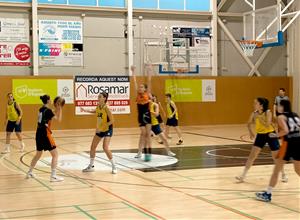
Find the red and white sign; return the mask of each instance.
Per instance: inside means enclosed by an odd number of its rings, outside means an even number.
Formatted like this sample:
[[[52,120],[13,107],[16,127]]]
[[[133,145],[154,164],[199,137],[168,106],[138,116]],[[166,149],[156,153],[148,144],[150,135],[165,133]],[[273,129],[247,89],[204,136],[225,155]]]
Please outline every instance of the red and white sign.
[[[81,108],[88,110],[94,110],[98,104],[98,95],[102,92],[108,93],[108,99],[107,103],[109,107],[113,114],[130,114],[130,82],[128,76],[100,76],[102,75],[94,76],[75,76],[75,115],[84,115],[91,114],[81,111]]]
[[[31,65],[30,60],[31,55],[30,54],[30,47],[28,43],[0,43],[0,66],[29,66]]]

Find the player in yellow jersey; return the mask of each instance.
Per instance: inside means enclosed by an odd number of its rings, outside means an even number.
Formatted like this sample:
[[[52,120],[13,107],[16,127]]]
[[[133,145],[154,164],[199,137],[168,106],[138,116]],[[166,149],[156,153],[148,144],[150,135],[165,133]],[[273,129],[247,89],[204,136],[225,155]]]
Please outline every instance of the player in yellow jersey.
[[[7,96],[8,102],[7,100],[6,116],[5,120],[6,128],[6,142],[4,151],[1,153],[9,153],[10,151],[10,144],[11,134],[14,130],[15,132],[17,137],[20,143],[20,149],[19,147],[20,152],[24,152],[25,145],[22,139],[21,133],[22,129],[22,119],[23,113],[21,108],[19,104],[16,103],[12,93],[8,93]]]
[[[158,100],[157,96],[153,94],[152,95],[152,101],[154,102],[158,105],[159,109],[159,115],[157,117],[158,122],[162,131],[166,130],[165,129],[165,126],[162,118],[160,112],[162,112],[163,116],[166,117],[166,114],[163,109],[161,104]],[[162,140],[158,138],[157,140],[159,144],[164,144]],[[152,131],[154,135],[155,135],[153,131]]]
[[[271,178],[270,177],[268,188],[264,191],[256,193],[256,199],[267,202],[271,202],[273,189],[276,185],[278,180],[279,174],[282,170],[284,166],[284,164],[291,160],[293,161],[294,167],[295,172],[300,176],[300,147],[299,149],[300,143],[300,118],[296,113],[292,112],[291,105],[290,101],[286,99],[283,99],[279,101],[276,111],[277,110],[278,133],[274,134],[274,138],[282,138],[282,142],[280,148]]]
[[[90,161],[89,166],[82,170],[84,172],[90,172],[94,171],[94,162],[96,154],[96,149],[100,141],[103,139],[103,149],[110,161],[112,166],[112,173],[115,174],[117,173],[117,169],[115,163],[113,159],[113,156],[110,150],[109,151],[109,146],[110,140],[113,134],[113,126],[114,120],[111,112],[108,107],[106,103],[108,98],[108,94],[104,92],[103,92],[98,95],[99,103],[95,110],[86,110],[82,108],[81,109],[82,111],[91,113],[95,113],[97,117],[96,133],[94,136],[90,149]]]
[[[248,129],[250,134],[250,138],[253,139],[255,138],[254,145],[251,150],[250,154],[247,160],[243,173],[235,178],[240,182],[243,182],[245,178],[247,173],[251,167],[264,146],[268,143],[269,146],[272,152],[272,156],[275,163],[279,148],[279,142],[277,138],[272,138],[272,136],[275,132],[274,126],[272,124],[272,113],[269,109],[269,102],[267,99],[259,97],[254,100],[254,112],[250,116],[248,123]],[[282,169],[282,181],[287,183],[287,177]],[[255,131],[254,133],[252,126],[255,125]],[[254,136],[256,132],[256,137]]]
[[[171,94],[168,93],[164,96],[166,96],[167,108],[167,119],[165,133],[168,138],[169,136],[169,129],[170,127],[174,127],[179,139],[177,143],[175,144],[180,145],[184,142],[183,141],[182,134],[180,129],[178,125],[178,113],[177,108],[175,104],[172,100],[171,98]]]
[[[164,145],[165,146],[167,151],[167,155],[172,157],[176,155],[176,154],[171,151],[166,137],[162,130],[161,129],[158,117],[159,115],[159,105],[153,101],[153,98],[152,99],[152,100],[150,103],[150,109],[151,119],[152,129],[153,133],[159,137],[162,141]],[[156,96],[152,95],[152,97],[154,97]]]

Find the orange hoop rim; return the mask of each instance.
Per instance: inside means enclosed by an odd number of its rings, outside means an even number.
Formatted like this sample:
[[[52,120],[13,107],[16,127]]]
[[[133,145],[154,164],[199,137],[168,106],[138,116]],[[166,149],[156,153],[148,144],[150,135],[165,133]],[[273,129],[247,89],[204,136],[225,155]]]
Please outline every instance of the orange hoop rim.
[[[263,46],[263,42],[262,41],[250,40],[240,40],[239,42],[243,44],[255,44],[257,48],[258,47],[259,48]]]
[[[187,73],[188,71],[188,69],[186,68],[176,68],[176,72],[179,73]]]

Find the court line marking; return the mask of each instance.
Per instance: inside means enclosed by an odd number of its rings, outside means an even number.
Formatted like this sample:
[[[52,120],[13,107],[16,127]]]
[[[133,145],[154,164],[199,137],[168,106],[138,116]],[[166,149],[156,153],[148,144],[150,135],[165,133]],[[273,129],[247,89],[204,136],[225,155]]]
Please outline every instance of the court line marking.
[[[157,181],[154,181],[150,179],[150,180],[147,178],[142,177],[139,175],[135,175],[130,172],[126,172],[132,175],[137,176],[145,180],[147,180],[151,182],[155,182],[154,183]],[[178,190],[176,190],[173,188],[168,186],[164,186],[163,184],[158,183],[156,184],[162,185],[167,188],[168,188],[172,189],[176,191]],[[233,213],[238,213],[233,211],[234,210],[235,209],[231,210],[231,209],[228,211],[232,211],[235,212]],[[101,188],[101,187],[96,186],[96,187],[101,189]],[[179,190],[178,191],[184,193],[185,194],[187,194]],[[239,213],[239,210],[235,210],[238,211]],[[102,190],[106,190],[104,189],[102,189]],[[110,192],[109,190],[108,192]],[[116,196],[118,196],[117,194]]]
[[[191,132],[185,132],[187,131],[183,132],[184,133],[193,135],[206,137],[219,139],[228,140],[240,142],[245,143],[249,143],[253,144],[253,142],[251,141],[244,140],[231,138],[221,137],[220,136],[208,135],[199,133]]]
[[[249,143],[253,144],[253,142],[251,141],[245,140],[242,138],[248,134],[241,135],[240,138],[240,139],[229,138],[217,136],[204,134],[192,132],[190,131],[183,131],[183,133],[194,135],[207,137],[219,139],[229,140],[241,142],[245,143]],[[80,138],[81,137],[86,137],[91,138],[94,136],[92,135],[71,135],[67,136],[52,136],[56,139],[67,138],[72,138],[76,137]],[[141,134],[137,133],[126,133],[120,134],[114,134],[114,136],[137,136]],[[36,138],[34,136],[33,130],[32,132],[33,134],[22,133],[22,136],[27,138],[22,138],[25,139],[32,139]],[[57,133],[58,133],[62,130],[53,130],[54,134]],[[2,142],[6,140],[5,138],[1,138],[0,141],[1,142]],[[15,139],[11,139],[12,141],[17,140]]]
[[[183,175],[168,171],[169,170],[162,169],[158,167],[154,167],[147,164],[148,163],[144,163],[134,160],[133,158],[132,160],[118,155],[113,155],[115,156],[124,159],[122,160],[126,160],[140,165],[144,165],[148,167],[148,168],[145,169],[147,169],[150,168],[155,170],[160,171],[167,172],[165,173],[171,174],[178,177],[184,178],[188,180],[193,180],[189,177],[183,176]]]
[[[182,175],[171,172],[168,171],[157,167],[153,167],[145,163],[141,163],[141,162],[135,160],[131,160],[127,158],[122,157],[115,154],[112,155],[123,159],[137,164],[142,165],[148,166],[148,168],[155,169],[159,171],[164,171],[175,176],[178,176],[183,178],[190,179],[189,177],[182,176]],[[75,154],[82,156],[86,158],[91,158],[88,155],[77,152],[74,152],[61,147],[60,148],[67,152]],[[108,163],[101,163],[100,161],[96,160],[98,162],[107,166],[112,167],[108,164],[109,162],[109,160],[104,158],[105,157],[95,156],[98,158]],[[133,168],[120,163],[115,163],[117,164],[124,167],[129,168],[131,170],[137,170]],[[83,145],[79,142],[72,142],[80,146],[82,146]],[[61,144],[64,145],[66,144]]]
[[[18,192],[14,192],[0,193],[0,195],[10,195],[19,194],[24,193],[22,194],[27,193],[41,192],[45,192],[45,190],[34,190],[30,191],[26,191]]]
[[[96,185],[97,184],[91,183],[89,184],[94,185],[92,186],[96,187],[122,200],[127,202],[148,213],[153,216],[155,216],[159,219],[165,220],[164,219],[164,218],[142,207],[130,201],[125,199],[118,195],[113,193],[112,192],[101,187]],[[88,179],[79,177],[77,174],[74,174],[71,172],[63,170],[63,173],[66,174],[67,172],[67,176],[70,177],[82,179],[86,181],[93,181],[93,179]],[[29,166],[22,161],[24,160],[21,160],[26,154],[20,158],[20,159],[23,164],[27,166]],[[73,174],[72,175],[72,176],[68,174],[69,173]],[[111,181],[106,181],[109,182],[111,183]],[[63,149],[62,147],[59,148]],[[75,153],[77,152],[72,152]],[[62,169],[60,169],[61,170],[62,172]]]
[[[126,202],[132,205],[133,206],[137,207],[142,212],[148,213],[147,215],[151,214],[150,215],[154,218],[152,219],[157,219],[166,220],[166,219],[160,216],[145,208],[143,208],[143,207],[128,200],[114,193],[109,190],[99,186],[95,184],[94,185],[93,183],[94,187],[98,188],[103,191],[118,198],[124,202]]]
[[[110,183],[117,184],[141,186],[142,188],[143,186],[150,187],[163,187],[161,186],[145,184],[137,184],[125,182],[107,181],[95,179],[86,178],[80,177],[76,175],[77,176],[64,175],[67,177],[79,178],[79,179],[91,181],[98,182]],[[186,187],[176,187],[179,188],[183,189],[200,190],[209,190],[228,191],[236,191],[238,190],[224,189],[216,189],[204,188]],[[21,156],[20,160],[22,163],[24,165],[28,167],[29,165],[24,162],[23,159],[26,155],[32,153],[30,152],[29,152]],[[239,190],[237,191],[244,192],[254,192],[256,191],[250,190]],[[50,173],[50,172],[35,168],[35,170],[46,173]],[[61,170],[62,173],[66,173],[66,171],[64,169],[63,171]],[[96,160],[97,162],[102,163],[101,161]],[[78,152],[74,152],[72,153],[76,153]],[[73,173],[70,174],[73,175]],[[125,172],[124,169],[123,171]],[[84,156],[86,156],[85,154]],[[268,163],[267,165],[269,165]],[[121,168],[120,170],[122,170]]]
[[[83,214],[93,220],[95,220],[97,219],[86,211],[82,209],[78,206],[77,205],[73,205],[74,208],[78,210],[79,210],[79,212]]]
[[[2,218],[0,216],[0,219],[21,219],[30,217],[47,216],[52,215],[53,217],[53,213],[46,214],[46,213],[44,214],[29,215],[25,216],[10,217]],[[58,212],[58,214],[56,211],[55,215],[73,214],[82,213],[84,213],[80,210],[77,209],[73,211]],[[114,208],[100,209],[92,210],[88,210],[88,212],[104,211],[115,210],[124,209],[128,209],[128,207],[123,207],[121,208]],[[75,208],[74,205],[72,206],[68,206],[63,208]],[[34,211],[35,211],[35,209],[31,209]],[[92,218],[95,219],[97,218]],[[55,206],[54,208],[56,208]]]
[[[35,178],[33,178],[34,180],[38,182],[50,191],[54,191],[53,190],[52,188],[41,181]],[[8,162],[15,167],[21,171],[26,174],[26,171],[25,171],[18,166],[14,164],[10,161],[5,158],[3,158],[4,160]]]
[[[165,185],[160,183],[148,178],[142,177],[138,175],[133,175],[136,176],[137,176],[145,180],[156,183],[163,186],[174,190],[173,187],[165,186]],[[234,213],[240,212],[240,213],[248,216],[255,219],[261,219],[256,217],[255,217],[246,213],[240,211],[236,209],[234,209],[230,207],[229,208],[232,212],[234,210],[238,211]],[[222,208],[227,207],[227,208],[229,207],[222,205],[224,204],[220,204],[218,205],[225,206]],[[218,203],[214,202],[216,201],[210,200],[211,201],[214,203],[218,204]],[[185,194],[187,194],[183,192],[179,190],[179,192],[181,192]],[[128,160],[130,161],[129,158]],[[177,191],[176,189],[175,191]],[[189,193],[188,195],[190,195]]]
[[[16,187],[12,187],[6,188],[2,187],[1,186],[0,191],[12,190],[19,189],[27,189],[40,188],[44,186],[38,185],[35,186],[28,186]],[[76,183],[72,184],[67,184],[69,183],[62,185],[56,185],[56,187],[63,186],[79,186],[79,184],[74,184]]]
[[[8,213],[13,212],[18,212],[27,211],[38,210],[49,209],[58,208],[56,209],[65,208],[72,207],[72,205],[67,205],[63,206],[53,206],[45,207],[35,208],[19,209],[6,211],[4,211]],[[123,203],[119,201],[114,201],[116,202],[107,202],[93,203],[89,203],[77,204],[77,206],[90,206],[94,205],[109,204],[114,204]]]
[[[299,210],[295,210],[284,206],[278,204],[271,201],[271,202],[266,203],[266,204],[278,207],[284,209],[288,210],[293,212],[300,213],[300,212]],[[239,193],[242,195],[252,199],[256,201],[263,202],[263,201],[256,200],[256,197],[254,197],[242,194],[243,193]],[[284,195],[280,195],[278,196],[283,196]],[[294,195],[296,195],[295,193]],[[279,195],[275,195],[277,196]]]
[[[132,204],[133,205],[149,213],[154,216],[158,217],[160,219],[164,219],[163,217],[159,216],[154,213],[153,213],[150,211],[138,205],[131,202],[130,201],[123,198],[119,196],[118,195],[111,192],[110,191],[96,185],[92,183],[92,185],[96,186],[98,188],[102,189],[104,191],[117,197],[123,199],[123,201],[125,201]],[[68,150],[63,149],[65,148],[59,147],[62,149],[68,152]],[[77,178],[79,177],[75,174],[76,175],[72,174],[76,177],[73,178],[77,177]],[[63,173],[67,173],[65,170]],[[26,166],[28,166],[27,163]],[[72,153],[74,153],[73,151]],[[25,156],[24,154],[23,156]],[[23,158],[22,156],[21,158]]]
[[[56,135],[52,136],[56,139],[73,138],[91,138],[95,135],[94,134],[92,135],[80,135],[58,136]],[[121,134],[114,134],[114,136],[138,136],[141,134],[137,133],[125,133]],[[28,140],[33,139],[35,139],[34,134],[30,135],[31,134],[26,134],[22,133],[22,136],[25,137],[23,136],[27,137],[22,139]],[[62,130],[52,130],[54,134],[57,133],[58,133]],[[0,141],[1,142],[2,142],[6,140],[5,138],[1,138]],[[10,139],[13,140],[13,141],[18,139]]]
[[[236,192],[238,193],[231,194],[234,195],[238,196],[239,195],[243,197],[227,198],[214,200],[217,201],[227,201],[236,200],[248,198],[252,198],[252,199],[256,200],[255,197],[253,197],[246,195],[242,193]],[[287,193],[285,194],[280,194],[278,195],[277,193],[276,197],[290,196],[294,196],[298,194],[296,193]],[[216,196],[216,194],[209,194],[211,195],[207,194],[209,195],[198,195],[201,196]],[[288,209],[290,208],[283,207],[282,208]],[[229,195],[230,195],[230,193],[226,194]]]
[[[19,173],[19,175],[25,176],[23,174],[23,173],[27,174],[27,172],[23,170],[20,167],[20,169],[13,164],[8,160],[6,158],[6,162],[7,161],[11,164],[15,166],[17,168],[16,170],[9,167],[10,166],[5,165],[3,161],[4,157],[3,157],[1,158],[0,159],[0,164],[7,169],[11,171]],[[44,177],[40,177],[39,179],[45,180],[46,182],[46,180],[49,181],[49,179]],[[34,151],[29,151],[31,152],[23,153],[22,156],[19,158],[22,158],[25,154],[29,154]],[[21,160],[21,163],[27,167],[31,167],[30,166],[26,164],[26,166]],[[46,173],[42,170],[38,170],[42,173]]]
[[[243,214],[243,213],[237,213],[237,212],[234,212],[238,214]],[[230,211],[234,211],[234,209]],[[149,179],[146,178],[149,181]],[[113,193],[109,191],[108,192]],[[246,217],[249,217],[249,216],[246,216]],[[99,188],[101,188],[100,186]],[[181,191],[179,191],[180,193]],[[185,195],[186,193],[184,193]],[[224,207],[222,207],[223,209]],[[167,186],[164,186],[167,187]],[[119,196],[117,195],[117,196]],[[227,210],[229,210],[227,209]],[[168,187],[169,188],[169,187]],[[177,191],[177,190],[176,190]],[[235,210],[236,211],[236,210]]]
[[[125,202],[121,202],[123,203],[129,207],[130,208],[143,214],[144,215],[145,215],[151,218],[152,219],[157,219],[152,216],[147,214],[148,213],[143,212],[140,210],[129,204]]]
[[[77,205],[61,206],[47,207],[30,209],[12,210],[7,211],[3,212],[3,214],[8,213],[14,213],[30,211],[42,210],[46,210],[48,209],[50,210],[55,209],[70,208],[74,208],[74,206],[78,206],[80,209],[80,205],[82,207],[87,206],[91,206],[103,204],[124,204],[121,202],[102,202],[104,203],[100,203],[82,204]],[[88,212],[97,211],[118,210],[116,209],[128,209],[128,206],[124,206],[124,207],[105,208],[99,209],[91,209],[87,210]],[[39,214],[35,215],[26,216],[8,217],[1,218],[1,216],[0,219],[5,219],[18,218],[33,217],[49,215],[51,214]],[[67,213],[73,214],[78,212],[61,212],[55,214],[69,214]],[[53,215],[52,213],[51,215]]]
[[[80,179],[74,178],[71,176],[68,177],[72,178],[77,181],[85,185],[91,186],[88,184],[84,181]],[[47,165],[51,167],[51,164],[46,161],[42,159],[40,159],[40,161]],[[56,169],[59,170],[59,171],[64,173],[60,167],[59,169],[58,165]]]
[[[204,198],[201,196],[197,196],[197,198],[215,205],[231,211],[242,216],[247,217],[250,219],[257,220],[264,220],[262,219],[257,217],[241,211],[230,207],[223,204],[219,203],[215,201]]]
[[[240,150],[244,151],[240,148],[219,148],[217,149],[207,150],[206,153],[208,155],[216,157],[219,157],[231,159],[246,159],[249,157],[247,156],[229,156],[217,154],[211,153],[212,151],[227,150]],[[270,157],[259,157],[256,159],[264,160],[268,159],[272,159],[271,155]]]
[[[0,210],[0,219],[8,219],[7,214],[6,216],[5,212],[2,211],[4,210]]]
[[[142,179],[156,184],[169,189],[182,193],[189,196],[198,199],[192,195],[181,191],[177,189],[172,188],[174,187],[167,186],[163,184],[148,178],[142,176],[138,174],[133,174],[132,172],[128,171],[122,171],[125,172],[136,177],[138,177]],[[223,205],[223,207],[219,205],[215,204],[214,203],[213,201],[209,202],[208,201],[210,201],[205,199],[201,201],[203,201],[208,202],[208,203],[219,207],[224,209],[228,211],[230,211],[236,214],[238,214],[245,217],[249,218],[249,215],[250,217],[250,219],[258,219],[247,214],[243,214],[243,213],[239,211]],[[94,186],[101,188],[99,189],[106,190],[96,185]],[[106,191],[113,194],[114,194],[108,190]],[[115,194],[117,197],[118,195]],[[141,208],[143,208],[142,206]]]
[[[25,193],[40,192],[45,192],[45,190],[30,190],[32,191],[28,191],[12,192],[0,193],[0,195],[7,195],[18,194]],[[78,189],[87,189],[83,187],[72,187],[74,188],[59,189],[55,189],[52,191],[64,191]]]

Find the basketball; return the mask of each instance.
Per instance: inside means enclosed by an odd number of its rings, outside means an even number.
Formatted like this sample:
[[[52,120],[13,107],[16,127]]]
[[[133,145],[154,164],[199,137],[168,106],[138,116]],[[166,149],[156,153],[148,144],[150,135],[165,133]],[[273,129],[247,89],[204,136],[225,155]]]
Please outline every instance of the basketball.
[[[58,105],[62,107],[65,105],[65,99],[59,96],[57,96],[54,100],[54,106],[57,106]]]

